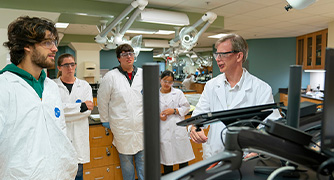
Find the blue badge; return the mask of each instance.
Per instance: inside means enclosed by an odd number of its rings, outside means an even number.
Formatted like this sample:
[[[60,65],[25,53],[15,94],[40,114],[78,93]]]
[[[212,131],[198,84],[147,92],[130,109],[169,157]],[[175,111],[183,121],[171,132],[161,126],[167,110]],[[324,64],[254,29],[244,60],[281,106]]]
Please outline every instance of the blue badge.
[[[78,100],[77,98],[76,103],[81,103],[82,102],[79,98]]]
[[[61,113],[60,109],[58,107],[54,107],[56,108],[54,109],[56,118],[59,118]]]

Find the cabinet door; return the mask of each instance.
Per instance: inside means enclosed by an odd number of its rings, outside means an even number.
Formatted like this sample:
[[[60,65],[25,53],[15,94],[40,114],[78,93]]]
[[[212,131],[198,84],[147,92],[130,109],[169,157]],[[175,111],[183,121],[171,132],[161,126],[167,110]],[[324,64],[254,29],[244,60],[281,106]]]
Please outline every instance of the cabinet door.
[[[90,163],[84,164],[84,168],[87,169],[96,167],[100,167],[108,165],[112,165],[117,163],[119,162],[119,158],[117,153],[113,152],[116,151],[116,148],[112,146],[105,146],[103,147],[95,147],[91,148],[90,157]]]
[[[105,128],[101,125],[93,125],[92,127],[91,125],[89,129],[90,131],[89,135],[90,147],[96,147],[112,145],[113,137],[111,132],[110,129],[107,129]]]
[[[305,51],[306,55],[305,59],[306,58],[303,65],[304,69],[311,69],[312,67],[312,62],[314,58],[314,54],[313,52],[315,48],[313,45],[314,44],[313,41],[314,40],[313,35],[308,35],[307,37],[306,35],[306,40],[305,47],[306,45]]]
[[[297,49],[296,58],[296,64],[299,65],[303,65],[305,55],[304,57],[304,50],[305,38],[306,40],[305,36],[300,36],[302,37],[298,37],[297,40],[297,44],[296,51]]]
[[[83,171],[83,179],[90,180],[114,180],[115,178],[116,172],[113,166],[105,166],[107,167],[102,167],[98,168],[88,169]]]
[[[315,33],[316,49],[316,55],[313,66],[313,69],[324,69],[325,57],[325,52],[327,45],[327,31],[320,31],[322,32]]]

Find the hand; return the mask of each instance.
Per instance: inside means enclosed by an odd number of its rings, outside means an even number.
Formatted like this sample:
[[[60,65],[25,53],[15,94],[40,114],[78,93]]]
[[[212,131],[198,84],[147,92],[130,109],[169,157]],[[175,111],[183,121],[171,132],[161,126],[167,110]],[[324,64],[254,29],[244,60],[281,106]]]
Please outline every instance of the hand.
[[[204,143],[206,142],[208,138],[205,135],[204,131],[201,128],[201,131],[196,131],[196,127],[192,126],[191,128],[190,137],[193,142],[198,143]]]
[[[160,114],[160,118],[163,122],[164,121],[167,119],[167,115],[162,112]]]
[[[174,109],[170,108],[166,109],[160,113],[163,113],[167,116],[173,114],[174,114]]]
[[[94,107],[94,103],[91,101],[88,100],[84,102],[86,105],[88,109],[89,110],[93,110]]]
[[[106,128],[110,129],[110,125],[109,122],[102,122],[102,126],[104,126]]]
[[[258,154],[253,152],[248,154],[243,158],[246,159],[253,157],[258,156]]]

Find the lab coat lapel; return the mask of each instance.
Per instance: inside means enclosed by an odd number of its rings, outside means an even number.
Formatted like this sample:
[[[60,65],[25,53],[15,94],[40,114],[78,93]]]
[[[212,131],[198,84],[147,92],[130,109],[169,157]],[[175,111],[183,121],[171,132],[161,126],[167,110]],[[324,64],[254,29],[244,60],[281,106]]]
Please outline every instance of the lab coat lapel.
[[[223,107],[224,110],[228,109],[227,108],[226,100],[225,95],[224,81],[225,77],[224,79],[225,76],[223,76],[223,79],[222,77],[218,84],[215,85],[214,90],[220,102]]]
[[[243,84],[242,83],[241,88],[236,95],[235,99],[232,102],[230,106],[230,109],[237,108],[235,107],[240,107],[239,105],[242,101],[243,103],[244,98],[246,98],[246,91],[250,89],[251,87],[252,81],[253,80],[249,78],[249,75],[247,71],[245,71]]]

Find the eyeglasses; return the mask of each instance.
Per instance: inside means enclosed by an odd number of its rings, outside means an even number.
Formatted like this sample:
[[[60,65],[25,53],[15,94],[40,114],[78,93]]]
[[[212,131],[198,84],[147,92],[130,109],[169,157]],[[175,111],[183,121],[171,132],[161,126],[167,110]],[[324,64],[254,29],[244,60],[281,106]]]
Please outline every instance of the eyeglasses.
[[[173,81],[161,80],[162,83],[172,85],[173,83]]]
[[[75,67],[76,65],[76,63],[67,63],[59,66],[67,68],[71,67]]]
[[[134,57],[135,53],[133,52],[123,52],[125,53],[121,53],[120,56],[121,57],[126,57],[131,56],[129,57]]]
[[[234,51],[225,52],[221,52],[213,53],[213,55],[216,60],[219,59],[225,58],[229,56],[228,55],[232,53],[237,53],[241,51],[236,51],[232,50]]]
[[[47,39],[43,40],[40,44],[45,48],[50,49],[54,47],[54,46],[57,47],[58,47],[58,43],[57,40],[51,39]]]

